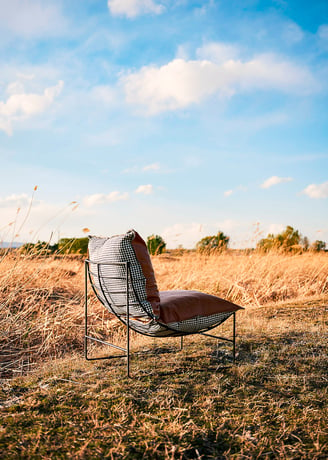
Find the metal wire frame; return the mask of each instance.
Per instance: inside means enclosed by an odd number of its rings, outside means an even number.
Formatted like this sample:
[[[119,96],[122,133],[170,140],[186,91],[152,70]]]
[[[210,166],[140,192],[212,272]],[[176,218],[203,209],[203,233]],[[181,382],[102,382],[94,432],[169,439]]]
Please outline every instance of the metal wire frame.
[[[130,311],[129,292],[130,264],[128,261],[124,262],[108,263],[98,263],[85,259],[85,306],[84,310],[85,315],[84,328],[84,349],[85,359],[89,361],[127,357],[127,376],[131,378],[130,371],[130,329],[134,330],[140,334],[154,337],[154,335],[140,331],[130,325]],[[90,267],[90,263],[97,265],[97,273],[101,292],[111,311],[121,322],[127,326],[126,341],[126,348],[121,347],[110,342],[101,340],[95,337],[90,336],[88,332],[88,281],[91,284],[93,291],[100,302],[104,305],[103,299],[99,295],[91,278]],[[100,265],[117,266],[125,267],[125,291],[124,291],[126,302],[126,321],[118,314],[109,302],[102,286],[100,271]],[[233,321],[233,339],[214,335],[203,331],[191,332],[187,332],[179,331],[165,324],[158,321],[160,325],[171,331],[174,337],[180,336],[180,350],[183,350],[183,337],[187,335],[192,335],[196,334],[210,337],[222,341],[226,341],[232,343],[233,349],[233,362],[235,365],[236,355],[236,314],[232,311]],[[101,344],[106,345],[124,352],[124,354],[116,355],[110,355],[98,357],[88,357],[88,340],[96,342]],[[152,317],[142,306],[140,302],[138,302],[148,316]],[[217,325],[207,328],[208,330],[219,326]],[[112,278],[117,280],[117,277]],[[131,281],[132,289],[133,286]]]

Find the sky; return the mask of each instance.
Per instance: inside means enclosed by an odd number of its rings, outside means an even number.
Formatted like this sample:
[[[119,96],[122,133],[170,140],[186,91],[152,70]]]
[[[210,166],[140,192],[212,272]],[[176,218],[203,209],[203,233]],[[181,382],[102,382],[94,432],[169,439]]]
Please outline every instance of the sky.
[[[110,236],[135,228],[145,239],[152,234],[162,235],[169,249],[180,246],[191,248],[203,237],[222,231],[229,236],[231,248],[254,247],[259,239],[291,225],[311,240],[328,241],[328,2],[324,0],[305,1],[301,0],[202,0],[0,0],[0,241],[56,241],[62,237],[82,237],[88,234]]]

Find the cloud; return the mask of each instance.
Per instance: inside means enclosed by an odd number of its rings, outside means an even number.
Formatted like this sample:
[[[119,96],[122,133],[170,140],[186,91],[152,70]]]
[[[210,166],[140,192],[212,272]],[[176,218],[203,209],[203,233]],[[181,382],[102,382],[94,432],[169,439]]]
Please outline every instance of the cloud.
[[[99,193],[86,196],[83,201],[86,206],[88,207],[92,207],[92,206],[101,204],[110,203],[123,200],[127,200],[129,198],[129,194],[127,193],[121,193],[118,191],[114,191],[107,194]]]
[[[157,171],[161,168],[160,167],[159,163],[155,163],[147,165],[142,168],[144,172],[145,171]]]
[[[285,228],[286,227],[282,224],[273,223],[269,224],[266,231],[264,231],[264,233],[265,235],[270,234],[277,234],[282,232]]]
[[[318,28],[318,32],[317,32],[320,39],[324,40],[328,40],[328,24],[323,24]]]
[[[30,38],[44,36],[57,36],[61,34],[63,30],[68,28],[67,21],[60,10],[57,2],[37,0],[30,0],[26,1],[18,0],[0,0],[1,15],[0,16],[0,29],[5,32],[10,32],[17,36],[21,36],[25,38]]]
[[[2,198],[0,198],[0,207],[20,206],[24,206],[29,204],[31,199],[27,194],[23,193],[24,194],[13,194],[9,196]]]
[[[16,195],[14,194],[7,198],[8,205],[1,210],[1,233],[0,238],[4,241],[9,241],[14,240],[22,242],[34,242],[41,240],[54,242],[63,229],[64,235],[71,234],[76,236],[76,230],[71,233],[67,231],[67,224],[71,221],[76,219],[77,214],[84,217],[76,202],[71,202],[65,205],[58,203],[52,203],[34,199],[30,210],[31,196],[24,194]],[[22,208],[18,213],[17,205]],[[84,225],[79,224],[79,230]],[[14,201],[16,197],[19,201]]]
[[[287,22],[289,23],[286,23],[283,29],[283,37],[287,43],[291,44],[295,44],[303,40],[304,36],[304,32],[303,31],[296,23],[292,22]]]
[[[311,198],[319,199],[322,198],[327,198],[328,196],[328,181],[325,182],[321,184],[311,184],[304,189],[302,193],[306,194],[307,195]]]
[[[154,14],[159,14],[163,13],[165,9],[163,5],[157,3],[152,0],[108,0],[108,7],[110,11],[113,16],[125,16],[131,19],[143,14],[153,13]]]
[[[241,223],[227,218],[226,220],[219,222],[208,224],[203,224],[199,222],[185,223],[177,223],[167,227],[160,233],[163,237],[169,249],[178,247],[181,243],[186,248],[194,248],[197,242],[200,241],[203,237],[217,234],[218,230],[222,231],[230,236],[230,232],[236,231],[241,228]]]
[[[292,181],[293,179],[290,177],[284,177],[272,176],[262,183],[260,187],[266,189],[278,184]]]
[[[131,167],[127,168],[122,171],[122,173],[127,174],[133,174],[131,173],[138,174],[144,172],[154,171],[158,171],[160,169],[160,165],[158,163],[155,163],[151,164],[143,166],[135,165]]]
[[[228,57],[235,50],[226,45],[212,43],[198,50],[199,56],[207,56],[207,59],[195,60],[175,59],[160,67],[152,65],[143,67],[137,71],[121,76],[120,82],[123,87],[127,103],[145,108],[145,115],[155,115],[162,112],[186,108],[193,104],[197,104],[210,96],[216,95],[220,97],[229,98],[236,94],[250,91],[267,90],[298,94],[309,94],[318,90],[318,84],[308,69],[297,65],[276,55],[259,55],[250,60],[244,62]]]
[[[146,184],[148,185],[140,185],[135,191],[135,193],[139,193],[143,194],[148,195],[153,193],[153,186],[150,184]]]
[[[105,105],[111,105],[109,106],[117,105],[118,101],[118,97],[116,89],[109,85],[100,85],[93,87],[90,94],[92,98],[94,98],[98,103],[100,102]]]
[[[168,248],[175,248],[182,244],[186,248],[191,248],[195,247],[196,243],[207,234],[202,224],[194,222],[195,223],[187,224],[177,223],[164,229],[161,233],[166,243]]]
[[[32,116],[45,111],[53,102],[56,97],[58,97],[61,92],[64,85],[64,82],[60,80],[57,85],[45,89],[42,94],[28,93],[24,93],[22,88],[18,81],[8,85],[7,90],[9,96],[6,102],[0,101],[0,129],[4,131],[9,135],[12,135],[13,130],[12,125],[14,122],[26,119]]]
[[[234,189],[231,189],[224,192],[224,196],[227,197],[231,196],[231,195],[236,193],[237,192],[242,191],[240,192],[245,192],[247,191],[247,187],[243,186],[244,185],[240,185]]]
[[[206,60],[217,63],[217,64],[221,64],[227,61],[238,58],[240,53],[238,47],[233,45],[224,43],[216,42],[210,42],[205,44],[201,47],[196,50],[197,57],[201,60]]]

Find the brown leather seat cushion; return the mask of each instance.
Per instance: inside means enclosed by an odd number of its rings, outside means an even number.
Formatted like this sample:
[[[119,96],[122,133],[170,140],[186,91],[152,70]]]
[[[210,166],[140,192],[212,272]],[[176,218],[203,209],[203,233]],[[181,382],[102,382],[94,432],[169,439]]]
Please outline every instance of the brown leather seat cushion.
[[[187,290],[174,290],[172,291],[164,291],[160,292],[160,319],[163,323],[167,323],[183,321],[198,316],[208,316],[216,313],[227,312],[233,312],[243,308],[233,303],[215,296],[197,291]]]
[[[145,241],[142,238],[134,229],[135,238],[131,241],[137,258],[141,266],[144,275],[146,279],[146,289],[147,299],[150,303],[155,317],[159,318],[159,306],[160,302],[159,293],[151,260]]]

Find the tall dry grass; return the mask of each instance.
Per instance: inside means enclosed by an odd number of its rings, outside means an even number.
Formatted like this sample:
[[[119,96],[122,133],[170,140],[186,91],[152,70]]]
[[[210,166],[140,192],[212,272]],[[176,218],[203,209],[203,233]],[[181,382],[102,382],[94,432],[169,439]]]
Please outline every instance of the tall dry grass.
[[[0,369],[5,376],[28,369],[35,362],[50,356],[60,356],[73,347],[82,346],[82,335],[80,326],[82,322],[83,287],[83,266],[81,261],[67,258],[57,258],[27,257],[9,254],[1,261],[0,288]]]
[[[49,357],[61,357],[74,350],[82,351],[83,341],[84,268],[82,258],[58,257],[31,257],[8,253],[0,262],[0,376],[12,376],[30,369],[34,364]],[[181,255],[163,254],[152,259],[160,290],[179,289],[194,289],[214,294],[245,306],[260,306],[270,302],[284,301],[288,299],[298,301],[315,297],[323,297],[328,295],[328,254],[305,253],[300,255],[267,254],[227,252],[222,254],[202,255],[195,253],[185,253]],[[91,303],[94,308],[90,320],[94,322],[93,331],[100,337],[104,336],[109,328],[110,318],[90,293]]]
[[[272,252],[266,254],[255,252],[249,253],[234,251],[217,254],[203,255],[196,253],[185,253],[180,256],[168,256],[164,254],[153,259],[153,263],[160,290],[181,289],[194,289],[217,295],[245,306],[258,306],[270,302],[284,301],[289,299],[300,300],[316,296],[328,295],[328,253],[317,253],[309,252],[301,254],[288,255]]]

